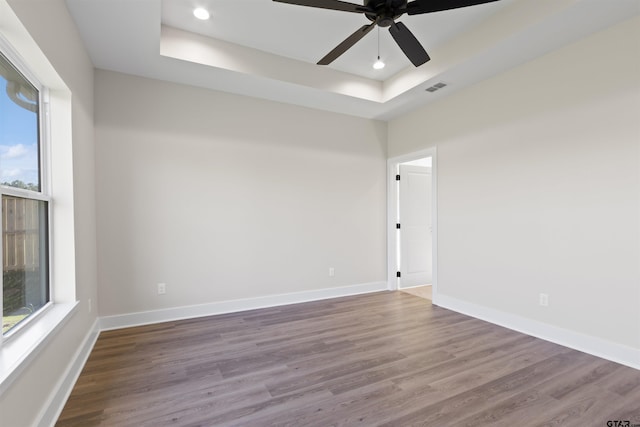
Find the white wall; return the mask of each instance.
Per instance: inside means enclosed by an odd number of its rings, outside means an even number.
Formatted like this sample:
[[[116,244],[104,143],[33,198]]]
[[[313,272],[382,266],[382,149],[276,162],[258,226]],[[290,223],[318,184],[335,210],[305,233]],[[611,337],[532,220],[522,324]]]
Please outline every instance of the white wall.
[[[0,425],[5,426],[26,426],[33,425],[56,393],[68,367],[96,319],[96,310],[89,314],[87,301],[90,297],[95,301],[97,295],[94,180],[93,95],[93,67],[85,50],[63,0],[9,0],[9,4],[71,91],[73,99],[72,118],[74,195],[68,199],[73,201],[76,258],[75,262],[76,296],[80,303],[80,308],[63,328],[29,364],[21,375],[0,398]]]
[[[640,150],[640,19],[635,18],[505,73],[389,123],[389,157],[393,157],[433,146],[438,149],[438,293],[449,297],[640,349]],[[540,291],[551,295],[548,309],[537,305]]]
[[[99,315],[105,316],[375,282],[385,281],[386,127],[383,123],[104,71],[96,71],[96,115],[99,282]],[[167,295],[157,296],[156,283],[167,283]],[[328,277],[328,267],[335,267],[335,278]]]

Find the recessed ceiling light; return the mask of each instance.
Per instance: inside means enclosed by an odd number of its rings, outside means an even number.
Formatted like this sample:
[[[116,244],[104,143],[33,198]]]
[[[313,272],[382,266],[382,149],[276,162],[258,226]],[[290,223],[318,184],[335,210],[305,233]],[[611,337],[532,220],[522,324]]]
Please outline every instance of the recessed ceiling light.
[[[210,18],[210,12],[205,9],[200,7],[193,10],[193,13],[196,18],[202,20],[206,20]]]

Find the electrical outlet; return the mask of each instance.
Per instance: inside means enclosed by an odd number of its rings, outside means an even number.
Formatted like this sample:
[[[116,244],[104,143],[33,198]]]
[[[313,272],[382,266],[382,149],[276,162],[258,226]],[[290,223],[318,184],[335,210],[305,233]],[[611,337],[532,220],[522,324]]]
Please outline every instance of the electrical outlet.
[[[549,304],[549,295],[545,293],[540,293],[539,296],[539,305],[545,307],[547,307]]]
[[[329,277],[334,277],[335,273],[335,271],[333,267],[330,267],[329,270]]]
[[[157,288],[158,295],[161,295],[166,294],[166,284],[164,283],[158,283]]]

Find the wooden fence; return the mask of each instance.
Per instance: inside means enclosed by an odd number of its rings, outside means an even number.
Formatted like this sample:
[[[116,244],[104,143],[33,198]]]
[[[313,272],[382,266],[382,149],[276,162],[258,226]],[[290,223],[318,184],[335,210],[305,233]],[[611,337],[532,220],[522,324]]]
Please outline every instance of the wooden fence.
[[[40,247],[40,206],[38,201],[8,196],[3,196],[2,201],[2,227],[3,231],[2,242],[3,267],[4,271],[26,271],[39,269]]]

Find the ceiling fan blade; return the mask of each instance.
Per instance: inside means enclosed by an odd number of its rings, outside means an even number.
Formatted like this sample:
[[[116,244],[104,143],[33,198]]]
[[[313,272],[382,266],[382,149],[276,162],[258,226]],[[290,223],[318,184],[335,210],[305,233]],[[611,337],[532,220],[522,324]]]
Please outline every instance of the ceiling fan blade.
[[[406,26],[402,22],[392,23],[389,29],[392,36],[398,45],[413,64],[417,67],[425,63],[431,59],[420,43]]]
[[[407,15],[414,15],[447,10],[483,4],[497,1],[499,0],[415,0],[407,4],[406,11]]]
[[[340,56],[355,44],[373,29],[376,25],[376,22],[369,25],[365,25],[360,28],[355,32],[348,37],[335,48],[324,57],[316,64],[320,65],[328,65]]]
[[[282,3],[319,8],[342,11],[358,13],[364,13],[365,11],[369,11],[369,9],[361,5],[341,1],[337,0],[273,0],[273,1]]]

